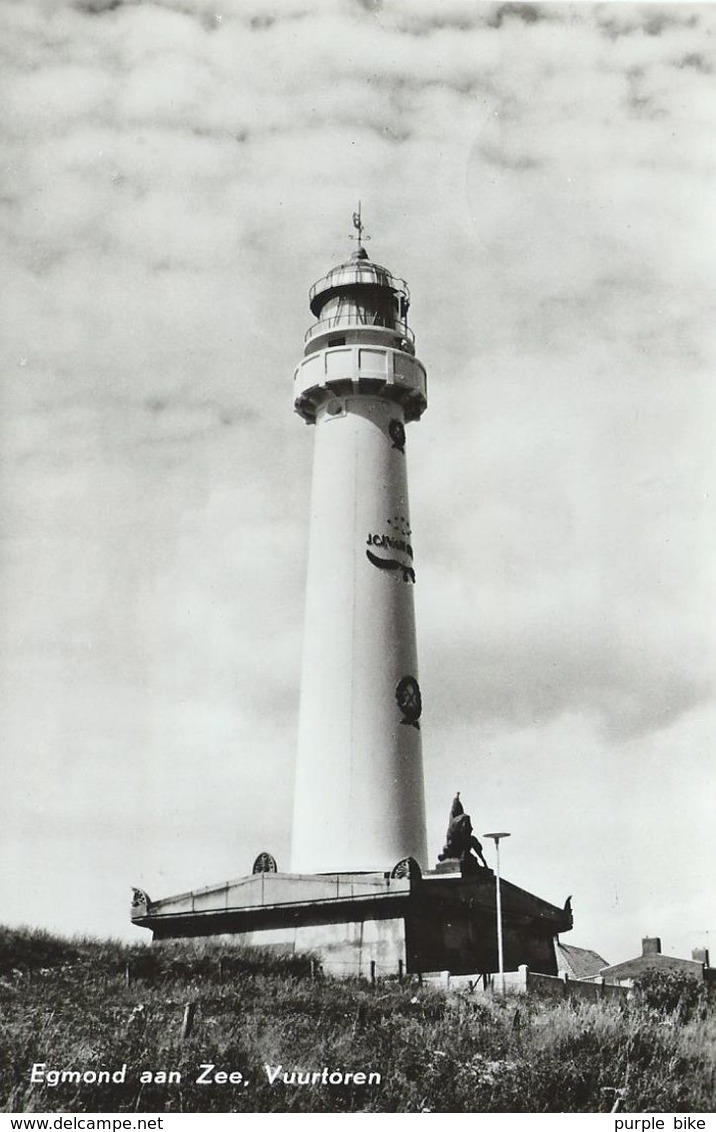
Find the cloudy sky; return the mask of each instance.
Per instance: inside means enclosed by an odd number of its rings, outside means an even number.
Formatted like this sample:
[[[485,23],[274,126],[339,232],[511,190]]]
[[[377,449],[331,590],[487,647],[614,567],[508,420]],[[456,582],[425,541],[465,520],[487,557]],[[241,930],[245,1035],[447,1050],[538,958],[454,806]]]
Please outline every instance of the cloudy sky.
[[[459,788],[477,830],[508,829],[503,875],[559,905],[572,893],[577,943],[615,962],[638,952],[642,935],[658,934],[671,954],[716,942],[714,796],[716,629],[714,367],[716,101],[713,97],[715,6],[680,4],[497,4],[442,0],[4,0],[2,7],[2,453],[1,664],[3,921],[137,938],[127,919],[132,883],[158,897],[245,873],[263,848],[288,862],[313,432],[292,413],[292,376],[309,323],[308,286],[350,251],[351,213],[361,199],[373,257],[409,280],[418,353],[429,371],[430,408],[408,440],[430,842],[439,851],[452,795]]]

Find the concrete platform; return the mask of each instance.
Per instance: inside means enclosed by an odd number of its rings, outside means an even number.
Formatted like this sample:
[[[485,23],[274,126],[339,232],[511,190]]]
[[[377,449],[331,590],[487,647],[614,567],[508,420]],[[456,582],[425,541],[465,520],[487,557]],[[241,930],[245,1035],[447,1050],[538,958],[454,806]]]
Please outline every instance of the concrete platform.
[[[264,872],[155,901],[136,889],[131,921],[152,931],[154,940],[215,936],[228,937],[240,945],[278,948],[284,951],[312,952],[319,958],[326,973],[359,976],[446,971],[454,975],[490,973],[497,970],[495,897],[495,878],[490,869],[480,869],[470,877],[442,872],[396,876],[381,872],[308,874]],[[505,968],[515,970],[522,964],[546,974],[557,974],[553,939],[573,926],[571,914],[502,879],[502,898]]]

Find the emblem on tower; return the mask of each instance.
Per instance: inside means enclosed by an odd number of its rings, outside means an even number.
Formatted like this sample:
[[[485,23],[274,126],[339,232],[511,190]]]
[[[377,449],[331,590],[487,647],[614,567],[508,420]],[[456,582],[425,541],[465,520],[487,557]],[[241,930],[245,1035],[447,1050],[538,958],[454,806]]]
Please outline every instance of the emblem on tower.
[[[394,417],[389,423],[388,429],[389,435],[395,448],[404,453],[405,449],[406,437],[405,429],[402,421]]]
[[[422,699],[418,681],[412,676],[408,675],[403,677],[399,682],[396,689],[395,697],[402,716],[401,722],[415,727],[419,727],[418,721],[422,713]]]

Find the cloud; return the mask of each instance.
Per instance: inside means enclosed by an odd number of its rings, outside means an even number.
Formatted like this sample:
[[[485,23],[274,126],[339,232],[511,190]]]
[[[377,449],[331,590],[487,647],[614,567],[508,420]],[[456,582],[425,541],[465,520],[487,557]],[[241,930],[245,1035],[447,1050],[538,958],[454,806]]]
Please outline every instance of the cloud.
[[[714,70],[714,65],[702,53],[696,52],[691,52],[678,61],[675,65],[681,68],[692,68],[703,74],[712,74]]]
[[[78,11],[91,15],[100,15],[108,12],[112,12],[124,5],[128,0],[74,0],[73,5]]]
[[[641,9],[634,5],[620,5],[619,9],[602,6],[596,10],[597,22],[608,38],[613,39],[632,36],[654,38],[676,29],[696,27],[699,21],[697,6],[688,4],[679,5],[650,5]]]

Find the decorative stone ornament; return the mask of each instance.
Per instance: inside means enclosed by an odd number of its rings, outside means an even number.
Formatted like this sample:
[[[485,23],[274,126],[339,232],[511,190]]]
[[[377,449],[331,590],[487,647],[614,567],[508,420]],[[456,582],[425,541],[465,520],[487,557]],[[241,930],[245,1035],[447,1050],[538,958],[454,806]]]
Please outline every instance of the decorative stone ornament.
[[[269,852],[262,852],[257,857],[254,862],[252,870],[252,874],[269,873],[278,873],[276,860]]]

